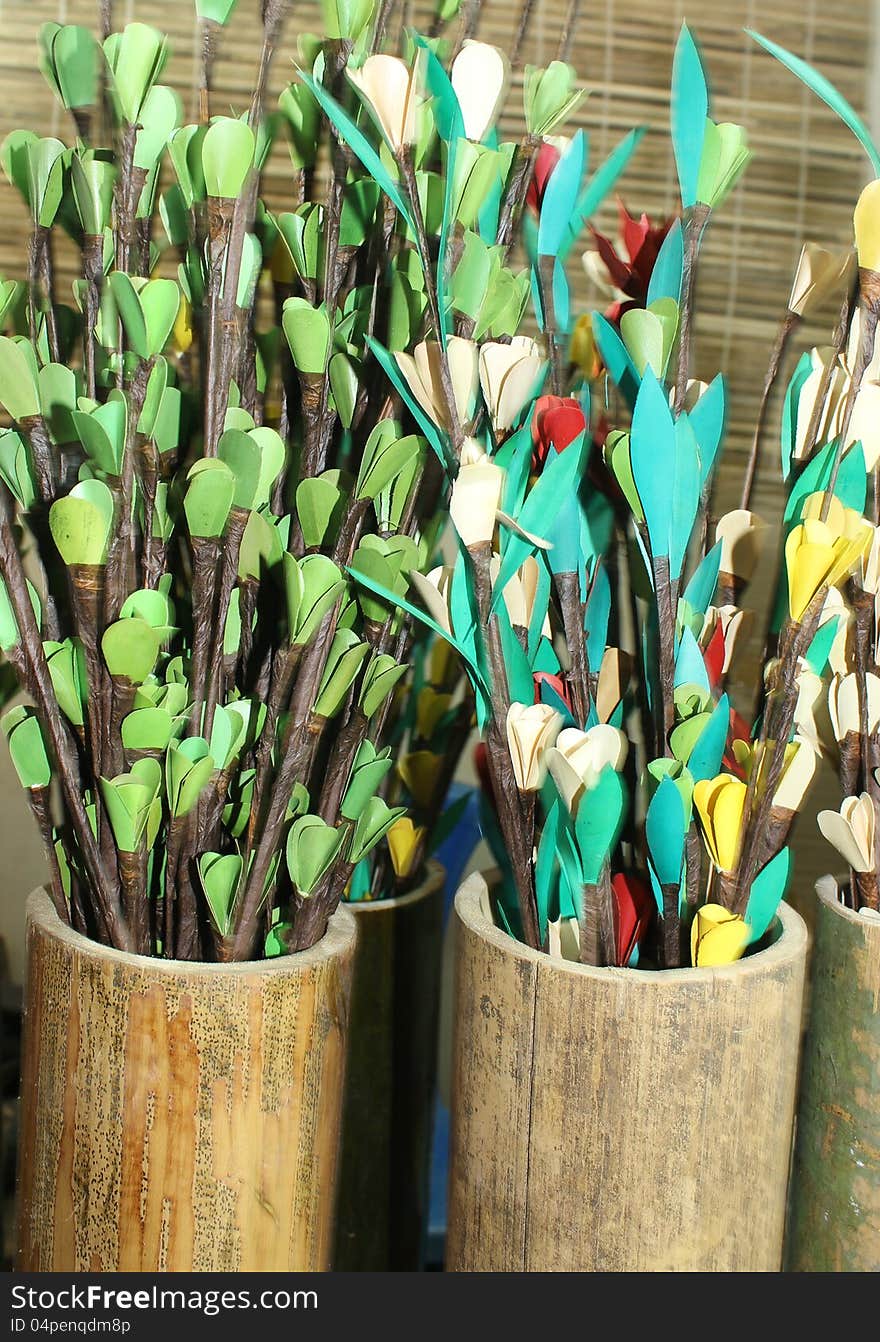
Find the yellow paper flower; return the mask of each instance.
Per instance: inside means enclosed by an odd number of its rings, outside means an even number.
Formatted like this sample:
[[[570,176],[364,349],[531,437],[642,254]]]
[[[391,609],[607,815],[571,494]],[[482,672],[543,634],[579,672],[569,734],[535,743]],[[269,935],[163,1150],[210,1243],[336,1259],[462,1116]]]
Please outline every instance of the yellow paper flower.
[[[398,772],[417,805],[424,806],[431,802],[440,756],[428,750],[419,750],[403,756],[398,763]]]
[[[193,339],[192,322],[192,310],[190,304],[185,295],[181,294],[181,298],[173,329],[173,340],[175,348],[182,354],[186,353],[192,344]]]
[[[832,506],[825,522],[809,515],[814,506],[809,499],[805,505],[805,519],[791,531],[784,546],[789,588],[789,608],[792,619],[799,622],[821,587],[835,586],[849,574],[869,551],[873,538],[873,528],[867,520],[854,510],[845,508],[836,501],[837,507]]]
[[[569,348],[569,359],[580,371],[588,381],[592,381],[598,374],[598,363],[592,327],[592,319],[587,313],[578,318],[572,331]]]
[[[697,909],[691,928],[691,954],[693,967],[710,967],[728,964],[740,959],[748,944],[751,929],[740,916],[717,904],[709,903]]]
[[[698,781],[694,789],[693,800],[701,821],[705,843],[715,866],[722,872],[730,872],[735,868],[739,855],[741,826],[747,790],[746,784],[728,774],[720,774],[714,778]]]
[[[396,820],[389,830],[386,837],[392,864],[396,876],[401,879],[408,877],[411,873],[418,848],[425,832],[423,827],[415,826],[408,815]]]
[[[416,728],[419,735],[424,739],[430,740],[434,733],[440,721],[451,706],[452,698],[451,694],[439,692],[429,685],[424,685],[419,693],[416,708]]]
[[[875,179],[864,188],[856,205],[853,218],[855,241],[860,267],[872,270],[880,270],[880,179]]]

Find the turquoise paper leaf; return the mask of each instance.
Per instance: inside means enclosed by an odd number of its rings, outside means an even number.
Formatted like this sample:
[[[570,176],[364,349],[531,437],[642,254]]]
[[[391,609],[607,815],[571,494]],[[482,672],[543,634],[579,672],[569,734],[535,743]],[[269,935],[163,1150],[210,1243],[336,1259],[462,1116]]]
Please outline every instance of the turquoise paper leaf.
[[[756,876],[752,884],[749,898],[744,917],[751,930],[750,943],[758,941],[764,934],[774,918],[787,886],[791,868],[791,855],[789,847],[783,847]]]
[[[708,113],[708,91],[699,52],[688,28],[683,24],[676,47],[673,64],[671,118],[671,127],[674,153],[683,208],[688,209],[696,203],[697,187]]]

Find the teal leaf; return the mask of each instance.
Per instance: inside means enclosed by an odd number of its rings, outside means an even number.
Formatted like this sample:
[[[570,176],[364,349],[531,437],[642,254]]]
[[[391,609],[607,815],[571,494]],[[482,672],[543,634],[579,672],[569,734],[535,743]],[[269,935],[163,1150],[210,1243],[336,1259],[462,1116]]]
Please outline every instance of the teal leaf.
[[[596,171],[589,178],[579,197],[570,226],[570,233],[562,248],[561,257],[565,258],[577,239],[585,222],[595,213],[622,175],[645,133],[647,127],[636,127],[627,133],[612,150]]]
[[[674,153],[683,208],[688,209],[696,203],[697,187],[708,113],[708,91],[699,52],[688,28],[683,24],[676,47],[673,65],[672,86],[671,127]]]
[[[719,540],[701,561],[685,589],[684,598],[694,610],[704,616],[714,594],[720,568],[722,545]]]
[[[584,792],[578,806],[575,829],[584,881],[590,883],[598,882],[604,864],[617,841],[623,821],[626,803],[626,792],[620,775],[609,764],[602,771],[596,784]]]
[[[855,136],[867,154],[875,177],[880,177],[880,153],[865,124],[843,96],[823,75],[799,57],[747,27],[746,33],[794,74],[834,111]]]
[[[730,704],[726,694],[720,697],[709,720],[689,756],[687,762],[688,771],[695,782],[716,777],[720,770],[728,735],[730,723]]]
[[[789,847],[783,847],[756,876],[753,881],[744,917],[751,930],[750,943],[758,941],[764,934],[776,915],[778,907],[785,893],[791,871],[791,853]]]
[[[576,207],[584,171],[586,147],[583,131],[578,131],[559,160],[547,184],[542,201],[538,234],[538,253],[542,256],[558,256],[568,233],[572,215]]]
[[[630,442],[630,456],[632,475],[644,513],[653,557],[669,556],[673,527],[677,449],[675,424],[663,388],[651,370],[647,369],[636,399],[632,422]]]
[[[577,489],[581,472],[585,437],[582,433],[561,453],[549,454],[541,475],[528,493],[516,520],[518,526],[533,535],[546,537],[558,512]],[[524,561],[537,547],[524,537],[512,531],[507,542],[495,587],[493,609],[499,608],[504,588]]]
[[[619,335],[604,316],[594,311],[592,318],[594,337],[600,353],[612,380],[631,407],[635,405],[640,383],[638,371]]]
[[[676,219],[669,230],[660,248],[651,273],[647,295],[648,306],[660,298],[671,298],[679,305],[681,298],[681,292],[684,256],[683,247],[683,233],[680,219]]]
[[[720,372],[712,381],[687,416],[698,443],[701,467],[701,481],[704,485],[714,466],[724,432],[726,412],[726,386],[723,376]]]
[[[685,839],[685,819],[684,808],[680,792],[672,778],[666,775],[661,781],[648,807],[645,825],[646,837],[652,864],[661,885],[678,885],[681,876]]]

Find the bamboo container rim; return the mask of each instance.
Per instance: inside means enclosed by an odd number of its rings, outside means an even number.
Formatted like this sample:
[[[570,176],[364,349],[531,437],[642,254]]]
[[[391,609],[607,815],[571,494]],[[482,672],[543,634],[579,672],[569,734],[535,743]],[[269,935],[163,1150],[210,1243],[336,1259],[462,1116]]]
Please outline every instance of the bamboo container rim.
[[[134,967],[147,967],[158,976],[179,977],[183,974],[196,979],[217,976],[227,978],[288,977],[342,954],[355,942],[357,931],[355,919],[342,902],[331,916],[324,936],[308,949],[269,959],[227,963],[167,959],[126,952],[90,939],[63,923],[44,887],[40,886],[31,892],[26,902],[27,930],[37,927],[72,951],[96,959],[128,964]]]
[[[815,891],[821,903],[853,925],[863,929],[880,929],[880,918],[872,911],[859,911],[850,909],[840,902],[838,896],[841,886],[841,881],[830,873],[816,880]]]
[[[780,926],[780,932],[772,944],[764,949],[730,964],[721,966],[643,971],[626,967],[596,967],[551,957],[545,952],[536,950],[517,940],[486,918],[480,907],[480,896],[489,886],[481,873],[472,873],[460,886],[455,897],[456,914],[464,926],[522,963],[549,966],[558,972],[617,985],[624,983],[635,991],[655,991],[673,990],[685,985],[719,985],[761,975],[780,966],[794,966],[803,959],[808,939],[807,926],[797,911],[782,902],[775,920]]]
[[[425,864],[425,874],[422,880],[413,890],[389,899],[343,901],[340,907],[344,907],[357,916],[364,914],[386,910],[397,910],[415,903],[433,893],[444,884],[446,874],[445,869],[437,859],[429,859]]]

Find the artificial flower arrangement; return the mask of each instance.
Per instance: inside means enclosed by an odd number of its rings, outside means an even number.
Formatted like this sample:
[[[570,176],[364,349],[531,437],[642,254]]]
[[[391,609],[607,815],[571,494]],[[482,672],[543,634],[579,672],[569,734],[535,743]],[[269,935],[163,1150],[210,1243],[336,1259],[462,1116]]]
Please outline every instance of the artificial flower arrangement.
[[[814,426],[804,431],[798,471],[790,472],[779,588],[757,711],[750,722],[734,709],[725,686],[737,643],[748,621],[741,597],[758,561],[764,526],[748,508],[762,432],[758,423],[740,508],[711,523],[712,486],[724,431],[725,387],[720,374],[709,385],[689,378],[695,278],[704,230],[750,157],[742,127],[712,121],[700,55],[686,27],[675,50],[671,130],[683,208],[656,250],[641,296],[609,317],[593,314],[591,342],[578,326],[571,362],[564,355],[571,324],[564,265],[583,192],[585,141],[581,132],[554,156],[535,193],[536,213],[523,219],[542,340],[517,339],[479,352],[485,416],[453,433],[455,403],[439,385],[428,399],[408,363],[401,366],[418,408],[452,459],[450,512],[460,551],[443,574],[410,576],[429,620],[459,650],[474,690],[487,786],[485,827],[502,875],[493,897],[496,920],[531,946],[591,965],[709,966],[736,960],[766,937],[791,870],[789,833],[819,764],[820,740],[807,706],[812,679],[826,672],[841,590],[867,561],[875,530],[864,518],[865,455],[858,443],[844,454]],[[801,258],[784,327],[787,335],[809,304],[848,279],[847,261],[807,247]],[[629,412],[629,422],[609,429],[613,388]],[[789,397],[783,431],[784,445],[799,433]],[[597,396],[587,380],[597,354],[603,369]],[[589,433],[598,400],[600,432]],[[771,367],[762,415],[775,377]],[[773,356],[778,369],[785,334]],[[451,338],[449,363],[460,354]]]
[[[783,436],[783,472],[792,478],[811,468],[817,449],[830,459],[830,484],[817,515],[810,520],[809,546],[816,557],[842,525],[865,534],[866,546],[838,589],[829,592],[823,622],[832,641],[827,655],[831,678],[808,677],[803,686],[803,712],[812,714],[824,751],[837,767],[843,798],[840,809],[821,811],[817,820],[822,834],[846,862],[850,875],[840,900],[855,910],[880,911],[880,776],[880,449],[880,346],[875,340],[880,304],[880,152],[861,119],[826,78],[800,58],[755,33],[754,38],[828,104],[851,130],[868,156],[875,177],[861,193],[852,217],[859,276],[848,281],[830,346],[803,353],[786,390],[786,426]]]
[[[168,47],[162,33],[137,22],[97,42],[85,28],[47,24],[41,32],[41,67],[74,124],[74,145],[16,130],[3,142],[2,163],[33,219],[27,281],[1,286],[0,401],[11,422],[0,438],[0,644],[29,700],[3,720],[13,758],[45,841],[56,912],[77,929],[119,948],[170,957],[240,960],[304,948],[319,938],[354,872],[405,814],[383,796],[393,761],[385,740],[411,637],[397,600],[433,564],[434,518],[451,469],[471,440],[481,385],[494,423],[519,413],[539,358],[519,331],[530,279],[509,261],[538,145],[580,100],[572,68],[560,60],[525,73],[526,136],[521,144],[500,143],[494,128],[509,76],[503,54],[476,41],[463,44],[446,71],[432,43],[407,35],[404,57],[384,52],[384,15],[369,1],[324,4],[325,37],[300,37],[297,77],[267,114],[265,86],[288,7],[279,0],[263,6],[263,48],[250,106],[239,116],[215,114],[211,86],[214,58],[232,3],[198,3],[203,38],[198,123],[184,125],[177,93],[160,82]],[[292,163],[291,209],[273,214],[259,198],[260,174],[276,134],[285,134]],[[570,246],[625,165],[636,139],[629,136],[589,182],[565,224]],[[63,228],[83,258],[70,307],[59,300],[53,262],[53,237]],[[394,834],[399,871],[413,874],[428,843],[419,820]],[[511,354],[525,358],[516,391],[500,389]],[[425,712],[414,727],[417,748],[445,719]],[[407,789],[427,809],[411,760]],[[316,187],[325,146],[330,181]],[[448,673],[429,688],[448,694]]]

